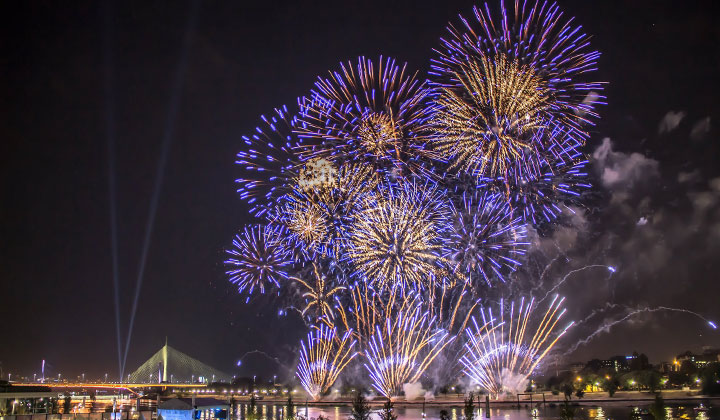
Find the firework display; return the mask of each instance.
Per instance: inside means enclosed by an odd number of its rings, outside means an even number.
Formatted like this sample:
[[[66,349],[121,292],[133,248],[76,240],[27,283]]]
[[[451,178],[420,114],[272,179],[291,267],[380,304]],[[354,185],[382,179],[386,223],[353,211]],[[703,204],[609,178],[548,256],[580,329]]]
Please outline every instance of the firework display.
[[[446,211],[443,198],[433,186],[405,183],[400,187],[392,187],[382,188],[371,196],[359,211],[347,255],[358,275],[366,281],[379,287],[421,287],[433,279],[442,261],[440,256],[441,244],[440,240],[446,225]]]
[[[285,227],[289,233],[289,238],[304,255],[318,255],[337,256],[346,243],[349,233],[349,229],[365,196],[372,192],[379,182],[377,175],[370,167],[347,163],[338,169],[335,164],[324,159],[315,158],[308,161],[305,166],[300,166],[297,182],[291,191],[278,199],[275,209],[269,212],[271,221],[275,224]]]
[[[334,286],[321,271],[320,267],[317,263],[313,263],[313,282],[309,282],[301,277],[294,277],[293,279],[299,282],[306,290],[302,297],[306,299],[306,304],[301,313],[304,317],[314,311],[314,319],[332,325],[331,323],[334,318],[332,305],[335,295],[346,288],[342,286]]]
[[[342,336],[338,336],[335,329],[326,326],[321,324],[317,329],[313,329],[308,333],[307,344],[301,342],[300,357],[297,371],[297,375],[303,387],[314,400],[318,400],[321,396],[327,392],[344,368],[357,354],[353,351],[356,342],[352,339],[349,331]]]
[[[557,160],[565,160],[564,165],[571,164],[563,154],[576,155],[589,135],[588,128],[597,116],[595,109],[603,98],[600,94],[602,83],[587,80],[595,69],[599,53],[590,49],[587,35],[568,21],[564,22],[558,5],[548,3],[515,1],[510,10],[500,1],[500,14],[495,18],[488,5],[473,8],[475,21],[461,18],[461,25],[448,27],[449,34],[433,59],[431,77],[437,109],[433,119],[435,131],[432,149],[449,162],[448,169],[453,172],[469,172],[483,179],[503,183],[510,196],[510,190],[520,190],[528,205],[519,209],[528,221],[553,220],[558,214],[542,195],[543,187],[533,189],[532,184],[547,185],[548,172],[566,168]],[[535,210],[545,210],[539,218],[535,218]],[[530,207],[536,201],[544,202],[538,207]]]
[[[429,317],[427,313],[422,311],[420,305],[415,305],[412,310],[405,312],[397,312],[394,317],[388,317],[382,326],[377,327],[369,342],[365,355],[367,362],[365,366],[373,382],[373,387],[382,395],[388,398],[396,395],[403,384],[416,382],[431,362],[453,338],[445,331],[436,328],[434,319]]]
[[[430,134],[430,119],[433,109],[428,104],[430,89],[427,82],[418,80],[415,74],[407,74],[405,64],[401,67],[391,58],[381,58],[376,62],[360,56],[355,65],[351,62],[340,64],[340,71],[330,72],[330,78],[319,78],[309,96],[301,99],[297,128],[298,135],[309,142],[301,150],[306,157],[321,157],[337,161],[364,162],[379,171],[400,173],[417,170],[430,155],[425,143]]]
[[[451,168],[493,177],[504,175],[522,155],[544,149],[543,138],[531,135],[534,130],[545,125],[543,114],[549,100],[546,87],[531,69],[519,66],[516,62],[508,63],[506,58],[502,56],[492,64],[485,56],[476,63],[472,62],[459,73],[453,71],[452,76],[458,79],[458,86],[440,86],[437,100],[439,107],[434,121],[438,127],[436,146],[441,156],[451,160]]]
[[[405,383],[418,382],[433,364],[447,365],[446,374],[461,370],[474,383],[496,395],[517,387],[534,372],[566,329],[557,333],[563,299],[556,298],[545,313],[538,315],[532,297],[505,308],[501,299],[498,320],[489,308],[505,286],[513,285],[531,247],[528,230],[549,230],[570,211],[583,206],[584,193],[590,189],[584,147],[601,101],[602,83],[589,80],[600,54],[590,49],[587,36],[552,4],[516,1],[507,9],[501,0],[496,14],[488,4],[474,8],[474,19],[462,18],[436,50],[427,81],[389,57],[345,62],[315,83],[294,109],[279,108],[250,136],[244,137],[236,159],[242,173],[237,181],[239,194],[262,224],[246,228],[235,239],[226,262],[228,276],[247,299],[274,289],[273,298],[285,309],[294,309],[310,329],[307,342],[302,342],[297,376],[312,399],[321,398],[351,363],[367,372],[369,385],[385,398],[399,395]]]
[[[522,392],[525,388],[527,379],[537,366],[572,324],[568,325],[558,333],[554,332],[565,311],[562,307],[563,298],[555,297],[537,324],[532,323],[539,318],[533,318],[534,298],[527,301],[523,298],[517,306],[512,302],[506,310],[500,301],[500,319],[495,318],[491,310],[481,310],[481,322],[472,319],[472,326],[465,331],[466,337],[465,352],[460,361],[464,368],[464,373],[489,393],[496,397],[505,392]]]
[[[585,166],[588,162],[587,157],[579,150],[581,146],[575,139],[556,127],[553,129],[540,129],[533,135],[553,138],[554,146],[546,152],[522,156],[518,162],[518,167],[510,169],[505,176],[494,178],[485,177],[478,180],[478,184],[482,190],[497,192],[505,195],[508,203],[525,222],[537,225],[555,220],[567,209],[572,212],[571,206],[582,207],[582,195],[591,188]]]
[[[482,121],[490,131],[495,131],[498,135],[495,141],[499,141],[508,132],[517,134],[554,122],[572,128],[579,136],[588,137],[584,126],[598,116],[594,108],[602,98],[596,93],[602,90],[602,83],[586,79],[595,69],[600,53],[589,48],[589,38],[579,26],[573,26],[572,19],[564,20],[559,6],[545,2],[522,1],[516,0],[510,10],[500,1],[499,13],[493,14],[488,4],[473,9],[474,21],[461,17],[461,25],[448,27],[449,37],[443,39],[432,64],[433,80],[442,87],[441,92],[469,104],[479,104],[471,114],[448,123],[471,125]],[[451,109],[448,115],[455,115]]]
[[[287,107],[275,109],[270,119],[262,115],[263,127],[256,127],[254,135],[241,137],[244,145],[241,151],[237,153],[236,164],[242,169],[242,177],[236,180],[239,196],[252,206],[251,213],[261,215],[274,205],[276,199],[288,191],[294,184],[297,168],[300,164],[296,150],[298,144],[293,133],[294,117],[288,113]]]
[[[505,279],[504,272],[513,272],[520,264],[519,259],[524,255],[527,242],[523,242],[525,235],[525,229],[520,217],[513,217],[511,208],[501,194],[486,192],[464,193],[459,204],[452,211],[451,233],[447,242],[447,258],[455,272],[462,273],[470,282],[479,277],[489,284],[493,278]]]
[[[230,257],[224,262],[229,268],[227,273],[231,282],[237,285],[239,292],[246,292],[249,296],[257,289],[261,293],[265,292],[266,287],[280,287],[282,280],[286,279],[288,270],[292,262],[287,247],[283,245],[283,235],[280,230],[269,226],[258,225],[245,228],[243,232],[237,235],[233,241],[233,249],[227,251]]]

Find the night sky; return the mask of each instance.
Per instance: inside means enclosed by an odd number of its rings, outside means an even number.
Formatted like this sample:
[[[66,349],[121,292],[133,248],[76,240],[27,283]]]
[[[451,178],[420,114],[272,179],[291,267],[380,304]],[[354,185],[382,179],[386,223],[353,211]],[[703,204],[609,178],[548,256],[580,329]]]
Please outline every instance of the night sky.
[[[222,370],[241,375],[285,373],[289,372],[258,353],[245,357],[241,369],[234,364],[245,353],[257,348],[291,367],[294,348],[306,331],[295,315],[279,317],[271,299],[246,303],[224,276],[224,251],[236,230],[250,220],[247,209],[235,193],[235,157],[242,135],[253,132],[262,115],[307,93],[316,77],[359,55],[396,57],[424,76],[447,23],[461,13],[469,16],[473,1],[357,1],[271,2],[130,1],[124,2],[0,2],[0,148],[2,179],[0,214],[0,310],[3,327],[0,352],[3,374],[38,374],[42,358],[48,361],[47,375],[118,375],[113,299],[108,134],[114,141],[122,331],[126,334],[163,141],[168,141],[167,157],[127,365],[130,372],[169,340],[171,346]],[[602,268],[586,270],[557,288],[568,299],[569,315],[578,321],[597,313],[570,334],[562,348],[567,349],[606,323],[621,318],[633,308],[662,306],[692,310],[720,322],[720,252],[720,146],[718,142],[720,33],[711,1],[673,2],[664,0],[582,1],[562,0],[559,5],[591,34],[594,47],[603,53],[597,78],[607,82],[608,103],[587,147],[597,192],[585,212],[554,230],[534,235],[534,262],[559,257],[546,282],[552,286],[565,273],[591,263],[616,266],[614,276]],[[693,315],[671,312],[637,316],[601,335],[565,358],[567,362],[644,351],[655,363],[686,350],[700,351],[703,345],[720,347],[720,333]]]

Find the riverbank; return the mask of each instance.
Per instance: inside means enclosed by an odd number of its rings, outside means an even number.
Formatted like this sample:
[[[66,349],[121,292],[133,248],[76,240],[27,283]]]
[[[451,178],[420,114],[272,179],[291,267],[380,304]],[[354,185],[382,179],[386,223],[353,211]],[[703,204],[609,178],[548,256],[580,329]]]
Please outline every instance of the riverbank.
[[[629,391],[619,391],[612,398],[605,392],[590,392],[585,394],[583,398],[572,397],[571,402],[580,405],[614,404],[633,403],[642,404],[649,403],[655,400],[655,394],[649,392]],[[564,402],[564,395],[554,395],[549,392],[544,393],[528,394],[519,395],[515,398],[507,398],[489,401],[491,406],[510,407],[516,405],[552,404],[556,405]],[[425,406],[430,407],[453,406],[462,406],[465,396],[459,394],[439,396],[432,398],[420,398],[412,400],[406,400],[403,396],[393,400],[396,407],[410,407]],[[705,401],[710,402],[714,401],[720,403],[720,396],[708,396],[702,395],[697,391],[665,390],[660,393],[663,399],[668,403],[700,402]],[[306,405],[315,407],[338,406],[351,406],[353,397],[340,397],[332,399],[324,399],[319,401],[305,400],[294,397],[295,405]],[[287,401],[287,398],[266,397],[257,402],[261,404],[281,404]],[[368,400],[368,404],[372,407],[380,406],[385,403],[385,398],[376,397]],[[485,397],[481,396],[480,404],[485,405]],[[240,397],[238,403],[250,398]]]

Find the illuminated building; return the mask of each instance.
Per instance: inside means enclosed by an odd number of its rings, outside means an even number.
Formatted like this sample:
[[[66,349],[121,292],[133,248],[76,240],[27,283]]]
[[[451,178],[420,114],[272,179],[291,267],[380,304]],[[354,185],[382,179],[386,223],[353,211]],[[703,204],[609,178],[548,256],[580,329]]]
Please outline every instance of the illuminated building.
[[[702,354],[695,354],[687,351],[677,356],[673,364],[673,370],[678,371],[680,370],[683,364],[691,363],[696,368],[701,368],[710,363],[720,362],[720,349],[714,349],[704,346]]]

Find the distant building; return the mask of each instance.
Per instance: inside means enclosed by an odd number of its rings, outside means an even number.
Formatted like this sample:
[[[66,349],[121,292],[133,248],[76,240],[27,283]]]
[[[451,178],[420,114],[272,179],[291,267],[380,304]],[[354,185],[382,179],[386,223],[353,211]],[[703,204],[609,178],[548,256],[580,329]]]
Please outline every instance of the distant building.
[[[701,368],[710,363],[720,362],[720,349],[714,349],[705,347],[702,354],[695,354],[689,351],[678,355],[673,363],[673,370],[679,371],[683,364],[684,363],[690,363],[697,368]]]
[[[624,372],[629,371],[629,361],[635,356],[614,356],[610,358],[601,361],[603,367],[611,371],[618,372]]]
[[[573,363],[569,365],[567,370],[568,370],[574,374],[578,374],[580,372],[584,369],[585,365],[584,363]]]
[[[661,373],[666,374],[667,374],[675,370],[674,368],[674,364],[669,362],[661,362],[658,367],[658,369]]]
[[[646,357],[643,355],[632,355],[630,356],[614,356],[608,359],[592,359],[586,363],[583,370],[594,372],[613,372],[617,373],[630,371],[632,367],[638,368],[636,365],[641,361],[646,361]]]

